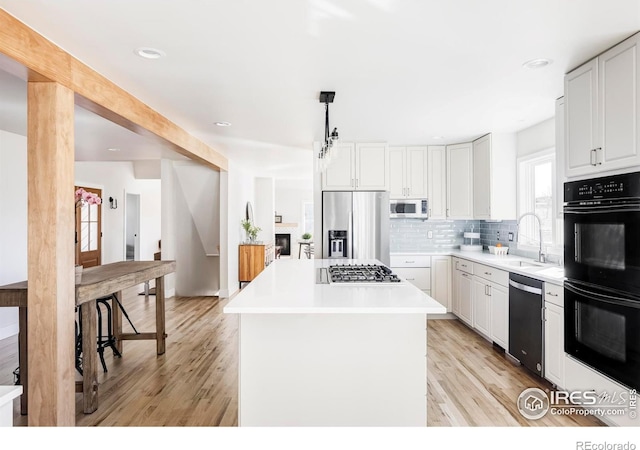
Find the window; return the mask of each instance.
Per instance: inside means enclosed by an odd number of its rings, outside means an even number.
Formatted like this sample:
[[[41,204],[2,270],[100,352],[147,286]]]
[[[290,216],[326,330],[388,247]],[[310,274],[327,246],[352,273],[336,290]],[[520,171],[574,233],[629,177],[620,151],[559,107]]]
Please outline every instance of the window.
[[[561,244],[562,227],[557,218],[555,204],[556,198],[555,149],[549,149],[529,156],[518,159],[518,217],[529,212],[533,212],[540,218],[541,222],[543,249]],[[532,216],[521,217],[518,233],[518,247],[527,250],[537,250],[539,246],[539,236],[538,221]]]

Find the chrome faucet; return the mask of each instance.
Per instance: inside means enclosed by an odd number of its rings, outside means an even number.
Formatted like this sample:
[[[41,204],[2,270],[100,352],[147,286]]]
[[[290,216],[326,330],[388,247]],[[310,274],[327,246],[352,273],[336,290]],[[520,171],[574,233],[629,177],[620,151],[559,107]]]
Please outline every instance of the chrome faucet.
[[[526,212],[521,215],[517,220],[517,230],[519,230],[520,221],[524,217],[529,215],[533,216],[537,219],[539,227],[539,254],[537,262],[546,263],[546,256],[542,250],[543,243],[542,236],[542,230],[541,221],[540,217],[536,214],[532,212]],[[516,244],[517,242],[517,235],[516,237]]]

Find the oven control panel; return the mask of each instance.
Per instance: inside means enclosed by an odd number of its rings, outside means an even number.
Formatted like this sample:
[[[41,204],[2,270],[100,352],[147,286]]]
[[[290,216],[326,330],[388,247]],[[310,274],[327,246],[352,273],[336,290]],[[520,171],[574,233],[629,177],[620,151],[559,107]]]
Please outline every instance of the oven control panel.
[[[570,182],[565,183],[564,188],[564,202],[583,202],[587,200],[614,199],[627,199],[635,197],[640,197],[640,172],[624,174]]]

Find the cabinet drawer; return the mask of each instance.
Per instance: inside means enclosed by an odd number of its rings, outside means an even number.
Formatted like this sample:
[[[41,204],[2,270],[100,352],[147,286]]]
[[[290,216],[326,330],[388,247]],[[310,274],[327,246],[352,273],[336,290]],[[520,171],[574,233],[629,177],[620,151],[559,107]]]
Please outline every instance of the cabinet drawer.
[[[560,307],[564,307],[564,290],[563,286],[556,285],[551,283],[544,283],[544,300]]]
[[[429,291],[431,286],[431,268],[420,268],[404,267],[398,268],[392,267],[392,271],[402,278],[409,282],[417,287],[422,290]]]
[[[474,275],[504,286],[508,286],[509,272],[502,270],[486,265],[478,263],[474,263],[474,267],[473,271]]]
[[[391,267],[425,267],[427,268],[431,266],[431,257],[428,255],[390,255],[390,263]]]
[[[454,258],[454,269],[470,274],[474,274],[474,268],[473,263],[467,260],[462,259],[458,258]]]

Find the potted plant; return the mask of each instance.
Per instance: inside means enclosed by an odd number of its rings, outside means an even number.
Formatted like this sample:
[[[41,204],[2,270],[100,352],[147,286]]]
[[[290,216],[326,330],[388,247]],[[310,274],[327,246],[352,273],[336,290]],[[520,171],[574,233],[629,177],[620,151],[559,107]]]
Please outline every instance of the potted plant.
[[[244,219],[240,222],[247,236],[247,240],[250,242],[255,242],[257,238],[258,233],[261,231],[261,228],[256,226],[252,224],[250,220]]]
[[[310,241],[312,237],[313,236],[309,233],[304,233],[302,236],[302,240],[306,241]]]

